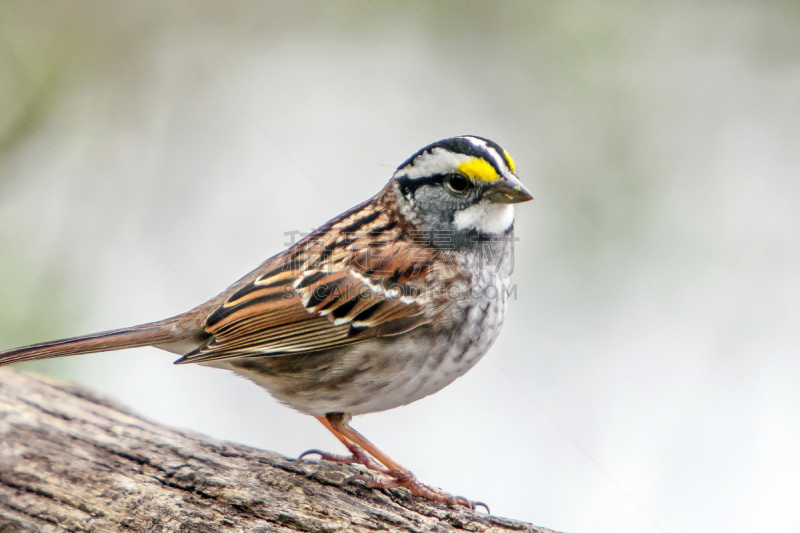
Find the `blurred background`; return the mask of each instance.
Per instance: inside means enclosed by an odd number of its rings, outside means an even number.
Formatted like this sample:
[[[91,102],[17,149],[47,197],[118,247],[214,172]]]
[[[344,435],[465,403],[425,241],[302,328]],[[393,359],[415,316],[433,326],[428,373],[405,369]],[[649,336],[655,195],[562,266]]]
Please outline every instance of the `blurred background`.
[[[353,425],[430,484],[489,503],[494,513],[569,532],[796,531],[800,528],[800,109],[800,5],[796,2],[642,1],[490,2],[268,2],[160,1],[62,2],[5,0],[0,12],[0,349],[164,318],[212,297],[287,244],[286,232],[310,230],[379,190],[399,163],[428,142],[463,133],[495,139],[515,157],[520,176],[537,198],[517,209],[516,300],[512,302],[503,335],[478,366],[444,391],[407,407],[356,419]],[[76,381],[115,398],[152,420],[293,456],[309,448],[341,449],[319,422],[281,406],[253,384],[217,369],[171,365],[175,356],[151,348],[18,365],[18,369]]]

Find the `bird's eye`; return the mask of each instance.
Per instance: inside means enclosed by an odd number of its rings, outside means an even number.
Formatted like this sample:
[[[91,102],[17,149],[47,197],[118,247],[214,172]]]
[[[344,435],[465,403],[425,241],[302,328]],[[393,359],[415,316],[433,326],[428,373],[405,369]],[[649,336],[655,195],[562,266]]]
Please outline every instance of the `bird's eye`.
[[[453,191],[457,193],[464,193],[470,186],[469,180],[463,176],[459,174],[452,174],[446,177],[445,182],[448,188]]]

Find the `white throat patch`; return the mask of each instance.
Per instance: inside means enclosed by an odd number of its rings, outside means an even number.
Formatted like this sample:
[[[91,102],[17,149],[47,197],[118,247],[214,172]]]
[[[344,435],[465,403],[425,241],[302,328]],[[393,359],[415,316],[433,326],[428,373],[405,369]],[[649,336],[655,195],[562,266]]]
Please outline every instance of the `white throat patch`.
[[[462,210],[457,212],[454,217],[454,223],[457,229],[462,230],[468,230],[473,229],[483,234],[493,234],[502,235],[511,227],[514,221],[514,209],[512,204],[503,204],[493,203],[485,200]]]

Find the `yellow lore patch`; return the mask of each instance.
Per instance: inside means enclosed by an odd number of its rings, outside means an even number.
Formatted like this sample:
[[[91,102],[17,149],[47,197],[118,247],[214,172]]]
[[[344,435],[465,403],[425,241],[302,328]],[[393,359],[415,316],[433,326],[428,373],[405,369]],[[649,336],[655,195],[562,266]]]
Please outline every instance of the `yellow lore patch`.
[[[467,177],[477,180],[492,181],[499,179],[497,172],[491,164],[484,159],[472,157],[471,159],[462,163],[458,164],[458,170]]]
[[[509,165],[509,169],[510,169],[512,173],[516,174],[515,168],[515,164],[513,159],[510,155],[506,150],[503,150],[505,156],[508,161]]]

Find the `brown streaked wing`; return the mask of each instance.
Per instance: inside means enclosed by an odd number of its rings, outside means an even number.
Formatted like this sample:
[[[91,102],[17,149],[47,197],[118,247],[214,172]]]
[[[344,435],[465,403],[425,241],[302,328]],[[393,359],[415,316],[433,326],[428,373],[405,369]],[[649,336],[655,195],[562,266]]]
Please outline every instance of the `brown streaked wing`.
[[[416,301],[408,296],[418,294],[425,290],[425,278],[436,255],[427,246],[402,238],[397,221],[391,218],[394,211],[367,203],[332,221],[290,249],[262,265],[263,275],[235,291],[207,318],[205,331],[212,337],[206,344],[180,359],[177,363],[203,362],[242,357],[316,351],[344,346],[378,336],[398,335],[434,320],[424,309],[424,300]]]

